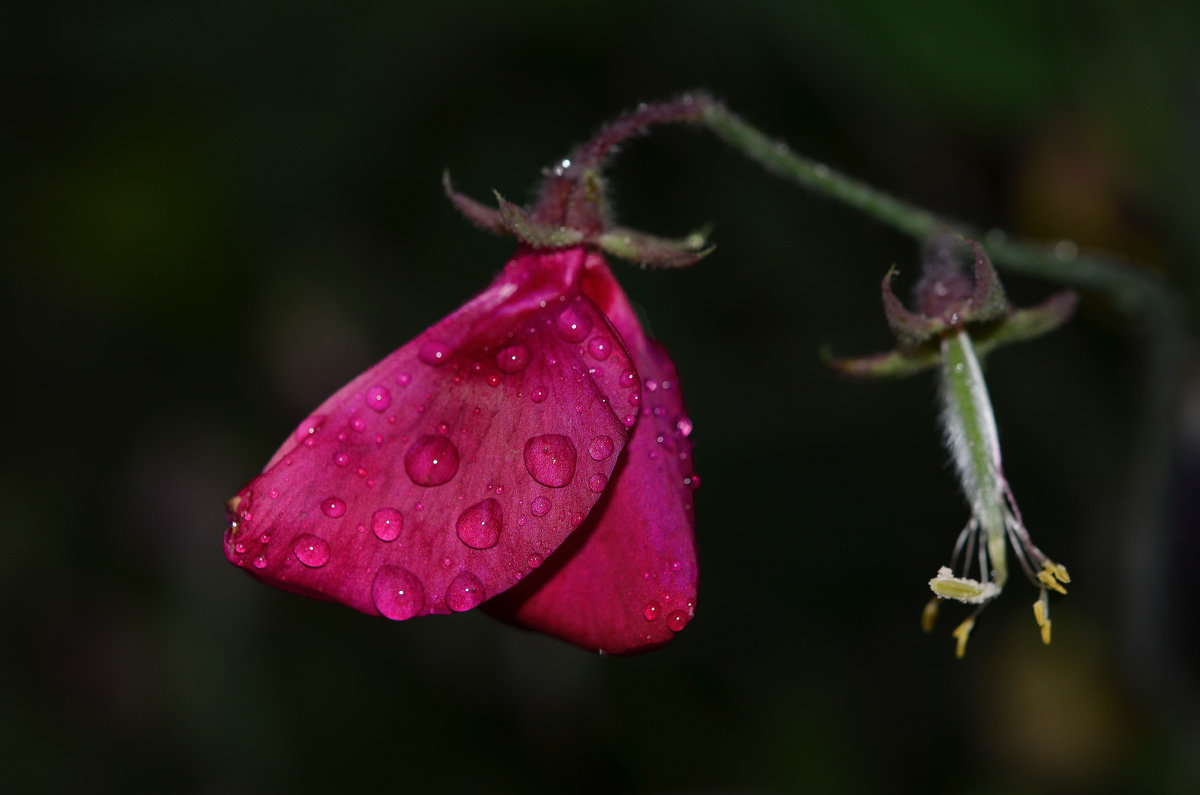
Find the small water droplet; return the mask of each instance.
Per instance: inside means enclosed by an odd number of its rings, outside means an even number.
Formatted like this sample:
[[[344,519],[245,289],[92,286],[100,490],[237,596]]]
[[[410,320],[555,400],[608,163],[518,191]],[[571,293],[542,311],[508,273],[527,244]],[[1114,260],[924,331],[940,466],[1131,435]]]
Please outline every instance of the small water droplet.
[[[237,542],[234,546],[234,550],[236,554],[240,555],[246,552],[247,548],[244,542]]]
[[[636,415],[632,414],[626,414],[622,419],[623,424],[628,428],[632,428],[636,421]]]
[[[530,438],[526,443],[524,449],[524,463],[529,474],[539,483],[554,488],[560,488],[569,484],[574,476],[577,458],[576,448],[570,439],[560,434],[547,434]]]
[[[399,373],[396,377],[396,383],[401,386],[407,386],[411,381],[411,376],[407,373]]]
[[[443,435],[426,435],[417,439],[405,455],[405,469],[410,478],[418,485],[430,487],[441,485],[450,481],[457,472],[459,465],[459,451],[452,441]]]
[[[594,358],[600,361],[604,361],[611,355],[612,349],[610,341],[602,337],[595,337],[590,340],[588,344],[588,352]]]
[[[600,461],[605,460],[611,456],[614,451],[614,444],[612,439],[605,435],[601,435],[594,438],[589,445],[589,454],[592,459],[596,461]]]
[[[267,558],[263,555],[259,555],[253,559],[253,566],[258,569],[264,569],[267,565]]]
[[[271,539],[270,533],[263,532],[259,537],[259,542],[264,545],[269,544]]]
[[[331,496],[320,502],[320,508],[325,515],[332,518],[337,518],[342,516],[346,511],[346,503],[341,499],[336,496]]]
[[[671,570],[675,572],[681,571],[682,565],[681,561],[677,560],[673,560],[670,565]]]
[[[547,390],[543,387],[535,387],[531,393],[531,399],[534,404],[541,403],[547,399]]]
[[[366,402],[369,407],[378,412],[382,412],[390,406],[392,399],[390,391],[385,387],[381,385],[376,385],[367,390],[366,397]]]
[[[503,524],[502,508],[495,498],[487,498],[462,511],[456,523],[456,529],[459,539],[469,547],[480,550],[492,548],[498,543]]]
[[[496,363],[499,370],[507,374],[515,374],[521,372],[528,366],[530,359],[529,349],[523,344],[518,343],[504,349],[497,354]]]
[[[372,516],[372,529],[377,538],[386,542],[394,541],[400,534],[403,528],[403,516],[400,510],[388,506],[375,511]]]
[[[548,498],[544,496],[538,496],[531,501],[530,510],[533,515],[539,517],[545,516],[551,509],[552,505],[552,501]]]
[[[674,632],[679,632],[685,627],[690,620],[689,614],[682,610],[676,610],[667,615],[667,625],[670,630]]]
[[[606,475],[602,473],[595,473],[589,478],[588,485],[589,490],[595,493],[601,493],[605,489],[608,480]]]
[[[641,399],[641,393],[636,391],[630,393],[628,397],[628,401],[631,406],[639,406]]]
[[[349,456],[345,453],[339,451],[333,455],[333,460],[336,465],[340,467],[346,467],[349,461]]]
[[[619,385],[625,388],[630,388],[636,386],[638,381],[636,373],[631,370],[626,370],[621,375],[619,379]]]
[[[531,568],[537,568],[543,563],[543,558],[540,554],[536,553],[530,553],[527,559],[527,565]]]
[[[444,365],[449,359],[450,355],[450,348],[441,342],[431,341],[424,344],[421,348],[418,354],[418,358],[423,362],[428,365],[436,367]]]
[[[691,435],[693,428],[693,424],[690,419],[685,416],[680,416],[675,423],[675,427],[678,433],[685,438]]]
[[[592,325],[591,318],[577,305],[573,304],[562,311],[555,320],[555,328],[560,337],[568,342],[575,343],[583,341],[591,331]]]
[[[324,415],[313,415],[303,422],[298,428],[295,433],[295,438],[298,443],[303,443],[307,441],[320,430],[325,420]]]
[[[643,615],[646,621],[654,621],[658,616],[661,609],[660,605],[656,602],[651,601],[644,607]]]
[[[352,430],[357,432],[361,432],[365,429],[366,425],[365,421],[360,417],[354,416],[349,423]]]
[[[487,598],[482,583],[474,574],[467,571],[463,571],[454,577],[447,589],[445,596],[445,601],[448,608],[455,612],[461,612],[472,609]]]
[[[377,610],[386,617],[393,620],[405,620],[417,615],[423,610],[426,600],[424,588],[419,578],[407,569],[391,565],[385,565],[380,567],[372,584],[372,600]]]
[[[269,490],[268,495],[270,499],[277,499],[280,493],[277,489],[273,488]]]
[[[294,553],[299,561],[306,566],[312,568],[317,568],[325,565],[330,560],[330,549],[327,541],[310,534],[303,534],[296,539],[293,549]]]

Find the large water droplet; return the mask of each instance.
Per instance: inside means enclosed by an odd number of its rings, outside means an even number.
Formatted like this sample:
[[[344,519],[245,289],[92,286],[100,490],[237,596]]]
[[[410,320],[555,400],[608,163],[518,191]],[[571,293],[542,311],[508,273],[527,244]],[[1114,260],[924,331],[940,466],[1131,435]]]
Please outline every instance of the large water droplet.
[[[456,523],[457,534],[462,542],[473,549],[489,549],[497,544],[503,525],[502,509],[499,502],[493,498],[487,498],[469,507],[461,513]]]
[[[418,577],[406,569],[391,565],[380,566],[372,585],[372,600],[379,612],[386,617],[393,620],[404,620],[419,614],[424,607],[426,599],[423,585]]]
[[[554,488],[564,487],[570,483],[574,475],[577,457],[575,446],[568,437],[558,434],[547,434],[528,439],[524,449],[524,462],[527,470],[536,481],[544,485]]]
[[[418,354],[418,358],[423,362],[428,365],[437,367],[443,365],[449,360],[450,354],[450,350],[448,346],[443,343],[432,341],[424,344],[421,348]]]
[[[518,343],[504,349],[497,354],[496,360],[497,368],[504,373],[513,374],[523,371],[528,365],[530,358],[529,349],[523,344]]]
[[[552,501],[548,498],[544,496],[538,496],[531,501],[530,508],[532,514],[538,517],[545,516],[551,509],[552,505]]]
[[[385,507],[374,511],[372,518],[372,526],[374,534],[381,540],[387,542],[394,541],[400,534],[403,528],[403,515],[397,508]]]
[[[310,534],[304,534],[296,538],[293,550],[298,560],[303,564],[311,568],[317,568],[323,566],[330,560],[330,549],[327,541]]]
[[[446,605],[451,611],[460,612],[472,609],[487,598],[482,583],[474,574],[467,571],[461,571],[451,582],[447,589],[445,596]]]
[[[589,445],[589,454],[593,460],[600,461],[605,460],[611,456],[614,451],[614,444],[612,439],[605,435],[601,435],[594,438]]]
[[[441,485],[451,480],[457,472],[459,465],[459,451],[451,440],[441,435],[426,435],[417,439],[405,454],[405,470],[415,484],[428,487]]]
[[[367,405],[376,411],[381,412],[385,410],[390,406],[392,399],[390,391],[381,385],[371,387],[367,392],[365,399]]]
[[[591,318],[576,305],[572,305],[563,310],[557,317],[555,321],[555,328],[559,335],[567,342],[576,343],[583,341],[587,336],[592,327]]]
[[[334,518],[341,517],[346,511],[346,503],[341,499],[336,496],[331,496],[320,502],[320,508],[325,515]]]

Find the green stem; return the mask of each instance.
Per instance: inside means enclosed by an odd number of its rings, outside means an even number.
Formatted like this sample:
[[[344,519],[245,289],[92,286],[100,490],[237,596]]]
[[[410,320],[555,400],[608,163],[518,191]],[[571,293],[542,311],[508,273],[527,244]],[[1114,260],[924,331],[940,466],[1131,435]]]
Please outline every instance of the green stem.
[[[768,170],[818,193],[854,208],[877,221],[921,241],[940,231],[953,230],[982,241],[994,263],[1007,269],[1106,294],[1120,307],[1131,314],[1152,313],[1172,320],[1168,325],[1181,326],[1182,317],[1175,294],[1159,277],[1119,261],[1080,253],[1073,244],[1065,242],[1048,246],[1012,240],[1000,232],[982,232],[966,224],[930,212],[792,151],[785,143],[772,139],[731,112],[717,101],[705,105],[700,121],[728,144]]]

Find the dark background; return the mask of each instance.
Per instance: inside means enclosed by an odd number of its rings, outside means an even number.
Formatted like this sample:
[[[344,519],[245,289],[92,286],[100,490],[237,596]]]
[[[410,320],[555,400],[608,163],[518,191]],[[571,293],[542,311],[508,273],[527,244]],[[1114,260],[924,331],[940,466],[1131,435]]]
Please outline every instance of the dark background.
[[[1077,320],[1052,336],[991,356],[988,372],[1011,481],[1035,540],[1074,575],[1070,597],[1054,602],[1055,644],[1043,648],[1029,610],[1036,593],[1018,578],[981,618],[964,661],[953,659],[953,610],[930,637],[917,627],[930,576],[944,563],[967,514],[937,436],[932,376],[876,385],[840,381],[819,363],[821,346],[856,355],[890,347],[878,300],[878,280],[893,261],[912,273],[916,244],[849,210],[769,176],[702,131],[665,128],[628,146],[610,173],[622,222],[665,235],[714,222],[717,252],[688,272],[645,272],[618,263],[616,272],[678,364],[695,429],[702,586],[696,620],[667,649],[633,659],[607,659],[470,614],[396,624],[270,590],[227,565],[220,551],[224,506],[314,404],[486,285],[513,247],[461,222],[440,194],[443,167],[472,195],[530,199],[539,173],[608,118],[638,102],[703,87],[798,150],[935,210],[981,225],[1113,251],[1165,276],[1190,304],[1200,284],[1200,15],[1194,2],[990,4],[927,0],[815,4],[746,0],[736,3],[118,3],[10,8],[0,39],[4,156],[0,247],[6,381],[0,553],[0,791],[313,792],[1186,792],[1197,781],[1197,549],[1200,401],[1191,351],[1177,372],[1170,458],[1141,460],[1147,341],[1107,297],[1086,294]],[[1131,503],[1128,486],[1141,467],[1164,465],[1165,524]],[[1148,538],[1170,564],[1154,583],[1130,579],[1129,551]],[[1017,302],[1040,301],[1055,285],[1009,276]]]

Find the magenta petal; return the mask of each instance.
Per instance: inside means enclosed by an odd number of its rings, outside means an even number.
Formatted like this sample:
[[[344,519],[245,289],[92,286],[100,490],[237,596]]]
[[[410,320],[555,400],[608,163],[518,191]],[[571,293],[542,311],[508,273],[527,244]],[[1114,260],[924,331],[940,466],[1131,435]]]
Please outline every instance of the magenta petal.
[[[494,283],[469,303],[356,378],[321,405],[272,458],[263,472],[231,500],[224,549],[229,560],[269,584],[394,619],[466,610],[514,586],[582,524],[601,495],[596,482],[611,479],[634,420],[641,387],[622,343],[597,305],[581,292],[583,248],[544,252],[521,249]],[[613,452],[599,459],[587,452],[597,445]]]
[[[620,463],[609,481],[606,493],[586,523],[539,570],[515,588],[486,604],[489,613],[514,623],[553,634],[584,647],[617,655],[645,651],[666,644],[694,615],[697,581],[692,493],[698,483],[691,466],[691,423],[684,410],[675,369],[664,349],[646,338],[623,293],[601,259],[592,257],[584,278],[585,292],[606,312],[631,352],[643,385],[640,417]],[[589,452],[589,457],[610,460],[606,447]]]

